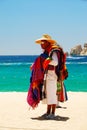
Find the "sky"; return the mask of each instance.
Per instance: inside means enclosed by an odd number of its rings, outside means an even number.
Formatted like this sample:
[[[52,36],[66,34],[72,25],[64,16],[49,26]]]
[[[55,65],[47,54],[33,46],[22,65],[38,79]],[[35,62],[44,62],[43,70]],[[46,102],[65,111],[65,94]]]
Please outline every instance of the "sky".
[[[41,49],[40,45],[36,44],[35,41],[36,39],[41,38],[43,34],[49,34],[52,38],[52,39],[56,40],[58,44],[60,44],[63,48],[66,53],[66,51],[70,52],[71,48],[75,47],[76,45],[81,44],[83,48],[85,42],[86,44],[87,42],[87,0],[0,0],[0,55],[36,55],[40,54],[42,50]]]

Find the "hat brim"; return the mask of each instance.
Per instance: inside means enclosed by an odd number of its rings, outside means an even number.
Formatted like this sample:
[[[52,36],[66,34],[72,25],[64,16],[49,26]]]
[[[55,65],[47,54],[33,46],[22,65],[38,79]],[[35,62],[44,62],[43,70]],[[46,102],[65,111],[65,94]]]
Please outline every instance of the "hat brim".
[[[35,42],[38,44],[41,44],[41,41],[44,40],[48,41],[48,42],[53,44],[57,42],[56,41],[51,39],[41,38],[39,40],[38,38]]]

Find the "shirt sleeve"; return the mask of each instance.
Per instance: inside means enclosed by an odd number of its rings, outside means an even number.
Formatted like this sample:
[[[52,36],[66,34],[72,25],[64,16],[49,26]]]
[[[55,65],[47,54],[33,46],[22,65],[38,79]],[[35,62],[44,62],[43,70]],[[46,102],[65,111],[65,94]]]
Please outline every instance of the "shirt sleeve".
[[[52,61],[48,64],[51,65],[57,66],[58,64],[58,58],[56,52],[53,52],[52,57]]]

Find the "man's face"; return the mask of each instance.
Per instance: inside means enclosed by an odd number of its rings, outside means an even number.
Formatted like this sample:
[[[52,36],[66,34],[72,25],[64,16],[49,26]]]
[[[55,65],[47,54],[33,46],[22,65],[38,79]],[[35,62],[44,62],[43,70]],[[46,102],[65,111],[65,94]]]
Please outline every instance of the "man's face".
[[[46,50],[46,47],[47,49],[50,44],[48,41],[45,40],[42,40],[41,43],[41,48],[45,50]]]

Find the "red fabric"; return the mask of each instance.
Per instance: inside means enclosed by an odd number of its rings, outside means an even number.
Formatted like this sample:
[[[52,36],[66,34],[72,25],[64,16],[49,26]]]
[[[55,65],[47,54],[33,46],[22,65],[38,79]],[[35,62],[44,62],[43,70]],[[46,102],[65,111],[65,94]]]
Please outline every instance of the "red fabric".
[[[32,74],[33,72],[32,78],[32,82],[43,80],[44,74],[45,73],[41,70],[43,69],[41,65],[41,57],[38,57],[32,67]]]
[[[43,66],[44,70],[46,70],[48,66],[51,61],[51,60],[52,59],[48,58],[44,61]]]
[[[28,104],[34,109],[36,106],[37,108],[37,106],[40,101],[40,93],[38,89],[37,90],[38,94],[36,99],[35,99],[33,91],[34,91],[33,86],[32,88],[32,84],[31,84],[28,92],[27,99]]]
[[[43,66],[42,65],[42,61],[45,59],[43,58],[40,56],[39,56],[34,63],[31,69],[32,69],[31,81],[29,91],[28,89],[27,101],[29,105],[33,108],[35,108],[38,104],[40,101],[40,89],[42,88],[40,88],[43,81],[44,75]]]

